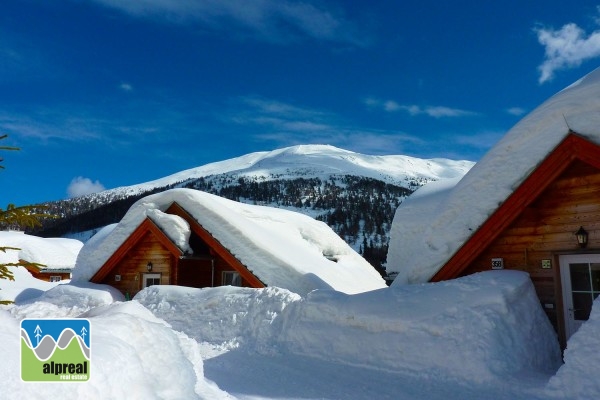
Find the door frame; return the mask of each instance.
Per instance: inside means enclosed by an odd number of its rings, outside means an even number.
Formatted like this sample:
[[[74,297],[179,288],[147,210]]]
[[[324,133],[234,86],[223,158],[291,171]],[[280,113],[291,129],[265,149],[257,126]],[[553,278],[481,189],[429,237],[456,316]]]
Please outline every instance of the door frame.
[[[577,254],[567,254],[559,255],[559,262],[560,278],[562,290],[562,298],[565,342],[578,330],[582,323],[578,322],[574,319],[573,300],[572,294],[571,279],[569,265],[573,263],[600,263],[600,253],[579,253]]]
[[[142,285],[141,289],[148,287],[146,284],[146,279],[149,278],[158,278],[160,282],[161,278],[161,273],[157,273],[151,272],[153,273],[142,273]]]

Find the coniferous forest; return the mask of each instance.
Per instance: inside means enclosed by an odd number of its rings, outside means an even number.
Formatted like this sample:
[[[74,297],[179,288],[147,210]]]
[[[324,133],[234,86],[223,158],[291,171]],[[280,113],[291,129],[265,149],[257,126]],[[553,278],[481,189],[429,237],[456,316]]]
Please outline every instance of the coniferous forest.
[[[391,184],[375,179],[349,175],[330,176],[325,179],[314,177],[299,177],[295,178],[271,176],[269,178],[252,176],[238,176],[230,174],[221,174],[186,181],[134,195],[119,197],[107,197],[101,193],[82,197],[43,204],[47,209],[43,210],[60,218],[45,220],[41,227],[32,232],[41,236],[53,237],[69,235],[80,232],[94,231],[106,225],[119,221],[135,201],[150,194],[176,187],[191,188],[204,191],[240,202],[284,208],[304,213],[324,222],[328,225],[377,269],[384,276],[390,229],[396,208],[409,195],[424,182],[416,181],[407,182],[406,187]]]

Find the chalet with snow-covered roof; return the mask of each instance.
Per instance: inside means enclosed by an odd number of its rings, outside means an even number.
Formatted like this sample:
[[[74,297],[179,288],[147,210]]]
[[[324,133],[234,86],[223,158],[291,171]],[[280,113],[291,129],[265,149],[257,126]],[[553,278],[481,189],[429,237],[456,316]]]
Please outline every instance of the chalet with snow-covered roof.
[[[542,306],[558,333],[561,344],[565,346],[567,340],[589,316],[593,301],[600,293],[600,70],[597,70],[552,97],[512,128],[500,142],[458,182],[441,182],[419,190],[398,208],[392,227],[388,257],[388,271],[396,272],[397,276],[392,286],[419,282],[447,280],[491,269],[511,269],[529,272]]]
[[[82,247],[83,243],[74,239],[60,238],[44,238],[26,234],[21,231],[0,231],[0,246],[10,248],[3,252],[0,252],[0,263],[10,264],[23,266],[35,278],[50,282],[57,282],[70,279],[73,268],[79,251]]]
[[[333,289],[348,293],[355,293],[386,287],[385,282],[372,266],[353,250],[325,224],[302,214],[274,208],[243,204],[191,189],[175,189],[146,197],[134,204],[119,224],[104,229],[86,243],[78,258],[72,280],[88,280],[95,283],[109,284],[131,298],[143,288],[157,284],[165,284],[196,287],[232,285],[258,288],[268,286],[279,286],[303,295],[315,289]]]

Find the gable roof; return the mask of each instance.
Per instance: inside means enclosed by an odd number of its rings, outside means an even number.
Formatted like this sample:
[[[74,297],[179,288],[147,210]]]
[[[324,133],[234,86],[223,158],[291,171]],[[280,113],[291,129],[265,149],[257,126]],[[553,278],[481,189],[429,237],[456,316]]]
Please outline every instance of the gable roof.
[[[149,218],[145,218],[142,222],[110,256],[106,261],[95,273],[89,280],[100,283],[119,261],[123,259],[127,254],[145,235],[149,233],[153,234],[162,245],[173,255],[180,256],[185,253]]]
[[[529,202],[543,190],[545,186],[576,158],[596,166],[600,141],[600,70],[596,70],[546,101],[512,128],[455,186],[447,186],[436,192],[435,187],[427,189],[427,185],[408,198],[397,210],[390,235],[390,245],[388,255],[388,271],[399,273],[393,285],[421,282],[444,277],[436,275],[443,266],[456,256],[450,269],[455,272],[485,244],[492,240],[495,234]]]
[[[175,229],[171,223],[164,223],[160,230],[171,229],[170,235],[188,239],[191,231],[199,228],[194,224],[188,224],[183,217],[164,213],[175,204],[182,209],[204,230],[246,268],[266,285],[282,287],[300,294],[305,294],[312,290],[329,288],[348,293],[354,293],[387,287],[385,282],[373,267],[351,248],[324,223],[302,214],[281,209],[239,203],[206,193],[189,189],[174,189],[141,199],[133,205],[121,221],[110,231],[98,233],[99,237],[92,237],[79,254],[72,280],[89,280],[149,215],[158,215],[166,222],[171,221],[180,223]]]

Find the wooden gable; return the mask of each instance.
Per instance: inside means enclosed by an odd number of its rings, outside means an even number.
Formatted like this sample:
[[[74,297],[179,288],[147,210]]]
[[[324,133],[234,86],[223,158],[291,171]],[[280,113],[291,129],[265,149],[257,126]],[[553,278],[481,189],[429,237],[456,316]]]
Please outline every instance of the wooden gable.
[[[147,262],[153,262],[152,272],[160,275],[160,284],[170,284],[175,281],[177,261],[183,253],[164,233],[154,222],[147,217],[109,258],[89,281],[96,283],[108,284],[118,289],[123,293],[130,296],[135,295],[142,287],[141,281],[144,273],[147,272]]]
[[[600,170],[600,146],[592,143],[573,132],[569,134],[508,198],[455,253],[431,279],[432,282],[452,279],[463,275],[475,259],[485,251],[533,202],[569,168],[577,164],[587,164],[592,170]],[[578,224],[573,231],[577,230]]]
[[[189,243],[195,250],[193,254],[184,254],[154,222],[147,218],[137,227],[91,278],[91,282],[111,285],[130,298],[144,287],[146,279],[154,279],[151,284],[168,284],[195,287],[207,287],[226,285],[226,273],[237,272],[241,278],[241,286],[259,288],[267,286],[259,279],[178,204],[174,203],[167,209],[167,213],[180,216],[188,222],[192,232]],[[147,270],[148,263],[152,263],[152,271]]]

